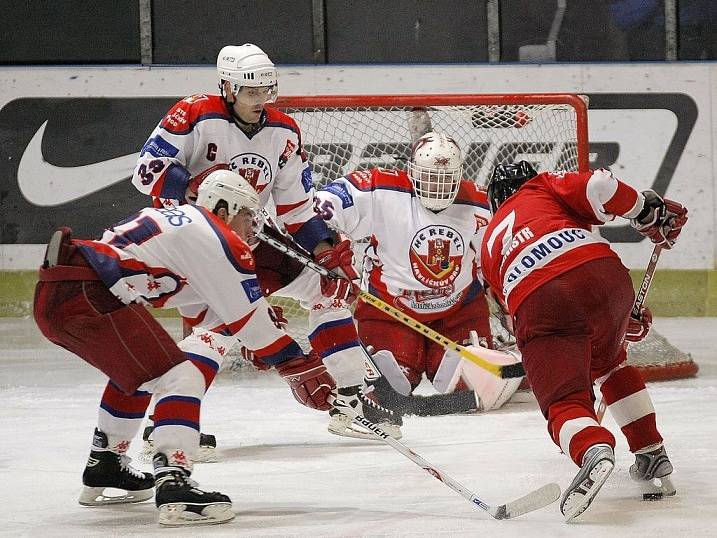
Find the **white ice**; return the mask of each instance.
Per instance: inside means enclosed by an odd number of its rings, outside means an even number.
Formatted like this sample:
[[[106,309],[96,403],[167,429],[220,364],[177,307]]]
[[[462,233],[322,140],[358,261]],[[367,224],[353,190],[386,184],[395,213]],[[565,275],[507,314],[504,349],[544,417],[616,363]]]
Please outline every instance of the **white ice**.
[[[326,432],[327,415],[300,407],[280,379],[268,372],[220,378],[207,394],[202,415],[202,429],[218,436],[220,462],[196,465],[194,476],[204,488],[220,490],[232,497],[237,517],[228,525],[187,529],[160,529],[153,502],[86,509],[76,503],[96,416],[96,409],[105,381],[102,375],[74,356],[42,339],[31,319],[0,319],[0,416],[3,434],[0,456],[1,536],[243,536],[493,536],[508,537],[559,536],[600,537],[717,536],[717,442],[717,362],[713,352],[717,318],[658,318],[654,326],[676,346],[691,353],[701,368],[698,378],[650,385],[660,427],[676,470],[673,476],[678,496],[655,502],[642,502],[626,471],[633,460],[611,418],[605,422],[618,436],[616,469],[589,510],[571,525],[564,524],[557,503],[514,520],[495,521],[389,447],[380,443],[339,438]],[[490,414],[406,419],[403,442],[491,504],[507,502],[553,480],[566,487],[577,469],[549,440],[543,419],[534,403],[523,403]],[[136,455],[140,441],[129,452]]]

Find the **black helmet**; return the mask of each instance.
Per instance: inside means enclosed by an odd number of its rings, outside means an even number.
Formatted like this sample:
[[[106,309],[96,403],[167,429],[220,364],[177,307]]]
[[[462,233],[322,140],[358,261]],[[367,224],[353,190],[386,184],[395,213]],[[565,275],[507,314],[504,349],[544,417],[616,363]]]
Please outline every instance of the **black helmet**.
[[[503,164],[496,166],[490,179],[487,186],[487,191],[492,213],[494,214],[502,203],[513,194],[526,182],[534,177],[538,174],[531,164],[526,161],[520,161],[513,164]]]

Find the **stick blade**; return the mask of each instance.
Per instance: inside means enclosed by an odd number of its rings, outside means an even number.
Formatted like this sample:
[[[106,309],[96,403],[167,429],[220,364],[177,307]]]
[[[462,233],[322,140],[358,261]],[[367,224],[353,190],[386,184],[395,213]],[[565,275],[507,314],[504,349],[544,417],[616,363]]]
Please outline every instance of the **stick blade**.
[[[557,483],[551,483],[531,492],[520,498],[500,506],[490,509],[489,513],[496,519],[510,519],[539,509],[549,505],[558,500],[561,494],[561,490]]]

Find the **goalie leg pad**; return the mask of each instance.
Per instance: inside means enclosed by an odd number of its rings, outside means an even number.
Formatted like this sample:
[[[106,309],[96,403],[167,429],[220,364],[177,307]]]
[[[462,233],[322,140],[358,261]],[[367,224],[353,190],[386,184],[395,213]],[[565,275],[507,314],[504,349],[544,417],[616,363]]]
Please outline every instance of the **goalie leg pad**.
[[[470,388],[475,391],[480,401],[480,411],[487,411],[497,409],[504,405],[517,390],[522,382],[523,377],[505,379],[501,379],[475,364],[466,360],[462,360],[460,366],[461,377]],[[521,355],[516,351],[502,351],[492,350],[480,347],[476,349],[476,353],[487,360],[499,365],[513,364],[521,361]],[[468,346],[469,351],[473,346]]]

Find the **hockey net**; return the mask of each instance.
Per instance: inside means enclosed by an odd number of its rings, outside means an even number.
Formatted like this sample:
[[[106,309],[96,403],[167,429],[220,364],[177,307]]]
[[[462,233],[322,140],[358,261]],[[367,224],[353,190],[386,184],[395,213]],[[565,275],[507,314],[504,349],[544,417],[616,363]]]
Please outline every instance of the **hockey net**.
[[[586,97],[569,94],[517,94],[513,95],[468,95],[330,96],[280,98],[276,105],[295,119],[301,129],[304,148],[312,165],[314,181],[318,189],[351,171],[376,167],[406,169],[412,141],[431,129],[440,131],[452,137],[461,148],[464,158],[464,177],[485,186],[495,164],[527,159],[538,170],[589,170],[589,157]],[[644,342],[630,347],[629,360],[641,369],[649,379],[668,379],[694,375],[697,367],[690,357],[673,346],[653,330]],[[281,307],[289,322],[289,333],[307,349],[308,313],[294,301],[274,297],[271,302]],[[360,275],[362,247],[354,245]],[[234,361],[234,368],[242,361]]]

